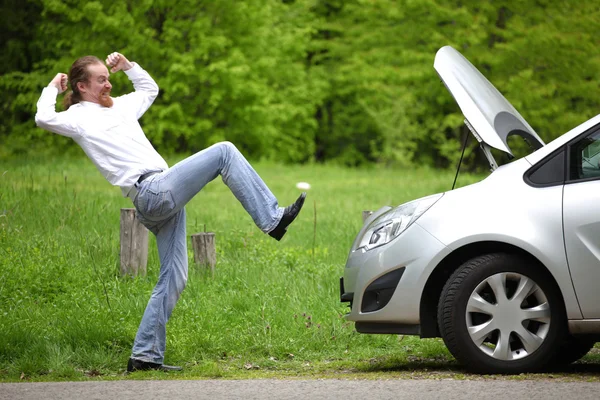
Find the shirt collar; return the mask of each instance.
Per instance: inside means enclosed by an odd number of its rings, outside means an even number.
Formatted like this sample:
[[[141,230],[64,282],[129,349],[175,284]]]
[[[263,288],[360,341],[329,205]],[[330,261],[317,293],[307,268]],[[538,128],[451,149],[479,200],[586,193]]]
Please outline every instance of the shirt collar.
[[[82,106],[96,108],[106,108],[101,105],[97,103],[86,101],[81,100],[80,103]]]

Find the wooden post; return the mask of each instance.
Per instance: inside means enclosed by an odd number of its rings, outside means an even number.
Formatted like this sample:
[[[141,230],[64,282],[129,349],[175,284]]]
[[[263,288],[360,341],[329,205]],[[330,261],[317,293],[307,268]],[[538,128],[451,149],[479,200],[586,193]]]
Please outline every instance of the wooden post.
[[[363,211],[362,214],[362,216],[363,224],[369,216],[374,212],[370,211]]]
[[[136,210],[133,208],[122,208],[120,218],[120,252],[121,276],[128,275],[135,276],[139,274],[145,277],[146,273],[148,254],[148,230],[136,218]]]
[[[209,267],[213,273],[216,263],[215,233],[211,232],[201,232],[203,233],[198,233],[191,236],[194,255],[194,262],[202,266]]]

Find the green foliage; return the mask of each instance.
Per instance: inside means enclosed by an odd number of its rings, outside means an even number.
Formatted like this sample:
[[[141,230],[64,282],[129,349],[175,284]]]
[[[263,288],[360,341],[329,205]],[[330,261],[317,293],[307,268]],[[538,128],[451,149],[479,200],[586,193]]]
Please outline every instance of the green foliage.
[[[241,1],[215,0],[131,0],[126,2],[58,0],[8,0],[0,6],[2,42],[0,46],[0,105],[4,118],[0,128],[0,155],[73,151],[74,143],[34,127],[35,104],[42,89],[58,71],[66,72],[75,58],[89,53],[102,57],[116,49],[139,63],[158,81],[162,93],[142,120],[146,133],[160,151],[192,153],[221,140],[234,141],[249,157],[291,162],[334,161],[354,166],[372,162],[407,166],[416,163],[442,167],[456,164],[465,132],[460,111],[432,68],[436,50],[449,43],[470,59],[525,117],[544,140],[548,142],[597,113],[600,61],[595,40],[600,27],[600,11],[594,2],[410,0],[245,0]],[[122,73],[113,78],[115,95],[132,89]],[[469,166],[478,165],[481,159],[473,139],[465,160]]]

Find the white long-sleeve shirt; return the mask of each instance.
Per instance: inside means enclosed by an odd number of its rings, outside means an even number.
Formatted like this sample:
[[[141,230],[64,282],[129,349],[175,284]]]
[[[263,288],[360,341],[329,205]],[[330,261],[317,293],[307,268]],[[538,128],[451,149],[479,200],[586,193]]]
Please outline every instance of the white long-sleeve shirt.
[[[73,138],[81,147],[104,177],[113,185],[121,188],[123,196],[127,197],[140,175],[153,171],[166,170],[169,166],[153,147],[143,132],[138,120],[150,106],[158,94],[158,86],[148,73],[134,62],[134,66],[125,72],[133,84],[135,91],[113,99],[113,107],[107,108],[95,103],[84,101],[73,105],[66,111],[57,113],[55,108],[58,89],[52,86],[44,88],[37,104],[36,123],[39,127],[58,134]]]

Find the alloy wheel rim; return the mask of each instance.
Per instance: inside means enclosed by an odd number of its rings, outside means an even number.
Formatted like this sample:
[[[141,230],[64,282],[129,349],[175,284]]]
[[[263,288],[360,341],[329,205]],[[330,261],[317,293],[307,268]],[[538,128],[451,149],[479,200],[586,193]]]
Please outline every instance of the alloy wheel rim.
[[[470,295],[466,309],[466,323],[469,337],[479,350],[496,359],[506,361],[521,359],[533,353],[542,345],[548,334],[551,321],[551,311],[546,295],[536,282],[524,275],[512,272],[503,272],[491,276],[482,281]]]

